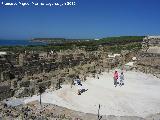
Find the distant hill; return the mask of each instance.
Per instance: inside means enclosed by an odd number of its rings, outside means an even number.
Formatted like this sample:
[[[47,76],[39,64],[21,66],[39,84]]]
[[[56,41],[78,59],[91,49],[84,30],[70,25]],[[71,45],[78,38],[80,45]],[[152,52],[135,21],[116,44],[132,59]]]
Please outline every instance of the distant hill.
[[[119,37],[110,37],[102,38],[98,40],[92,39],[74,39],[58,38],[36,38],[32,39],[32,42],[44,42],[50,44],[58,45],[61,44],[61,45],[68,44],[72,44],[77,45],[79,46],[84,45],[84,46],[88,44],[91,45],[110,45],[121,44],[125,44],[135,42],[142,42],[144,37],[146,36],[121,36]]]
[[[69,42],[74,42],[87,41],[94,40],[92,39],[73,39],[59,38],[34,38],[30,41],[35,42],[44,42],[50,44],[64,43]]]
[[[109,45],[122,44],[133,43],[138,42],[142,42],[144,37],[146,36],[121,36],[119,37],[111,37],[103,38],[98,41],[96,41],[102,45]]]

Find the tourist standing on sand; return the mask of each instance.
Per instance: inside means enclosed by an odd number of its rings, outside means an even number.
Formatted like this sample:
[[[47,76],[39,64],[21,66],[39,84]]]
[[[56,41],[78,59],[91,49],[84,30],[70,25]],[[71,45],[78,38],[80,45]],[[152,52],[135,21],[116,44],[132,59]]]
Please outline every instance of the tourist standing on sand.
[[[117,85],[118,75],[118,72],[116,70],[114,73],[114,78],[113,76],[114,80],[114,84],[116,88]]]
[[[124,84],[124,75],[122,71],[119,77],[120,77],[120,82],[119,86],[125,85]]]

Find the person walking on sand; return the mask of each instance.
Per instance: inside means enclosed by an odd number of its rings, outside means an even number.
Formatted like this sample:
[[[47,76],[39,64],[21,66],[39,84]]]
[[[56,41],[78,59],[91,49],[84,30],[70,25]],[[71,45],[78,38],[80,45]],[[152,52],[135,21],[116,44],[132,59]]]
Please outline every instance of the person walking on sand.
[[[114,84],[116,88],[117,85],[118,75],[118,72],[116,70],[114,73],[114,78],[113,76],[114,80]]]
[[[124,84],[124,75],[122,71],[119,77],[120,77],[120,82],[119,86],[125,85]]]

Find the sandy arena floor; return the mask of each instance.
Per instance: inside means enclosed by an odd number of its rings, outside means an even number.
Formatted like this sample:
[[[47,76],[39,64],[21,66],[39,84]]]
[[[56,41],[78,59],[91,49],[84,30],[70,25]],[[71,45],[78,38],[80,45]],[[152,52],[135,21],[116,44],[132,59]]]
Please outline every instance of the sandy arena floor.
[[[88,113],[92,113],[97,114],[98,107],[99,103],[101,105],[100,114],[105,115],[129,116],[139,116],[143,117],[160,112],[160,79],[159,79],[154,76],[150,74],[145,74],[140,72],[128,71],[124,73],[125,79],[124,84],[125,82],[125,85],[121,87],[117,86],[118,87],[114,87],[113,82],[113,72],[108,73],[104,71],[103,75],[99,75],[99,79],[95,78],[92,78],[88,77],[86,82],[83,83],[84,87],[89,90],[79,95],[77,95],[77,88],[75,85],[72,89],[69,85],[64,85],[63,84],[62,89],[56,91],[50,92],[46,92],[42,94],[42,102],[47,103],[55,104],[64,107],[74,110],[83,112]],[[38,100],[39,100],[39,96],[35,96],[31,97],[22,99],[15,99],[8,101],[8,104],[15,105],[27,103],[31,101]]]

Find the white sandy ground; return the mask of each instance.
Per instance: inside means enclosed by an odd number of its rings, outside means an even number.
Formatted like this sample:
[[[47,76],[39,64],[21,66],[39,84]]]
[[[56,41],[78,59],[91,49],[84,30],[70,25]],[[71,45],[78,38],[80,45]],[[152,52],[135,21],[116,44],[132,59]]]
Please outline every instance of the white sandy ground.
[[[77,95],[77,88],[75,85],[72,89],[69,85],[63,85],[61,89],[56,91],[50,92],[46,92],[42,94],[42,102],[45,103],[49,103],[54,104],[65,107],[70,109],[87,113],[92,113],[97,114],[98,107],[99,103],[101,105],[100,114],[105,115],[129,116],[136,116],[145,117],[151,114],[160,113],[160,79],[159,79],[154,76],[150,74],[145,74],[140,72],[129,71],[125,72],[124,71],[125,81],[125,85],[121,87],[117,86],[116,89],[113,84],[113,72],[108,73],[104,71],[103,75],[99,75],[100,79],[88,77],[86,82],[82,83],[88,90],[81,95]],[[13,99],[13,98],[7,102],[8,104],[13,105],[17,105],[27,103],[32,101],[39,100],[39,96],[35,96],[22,99]]]

